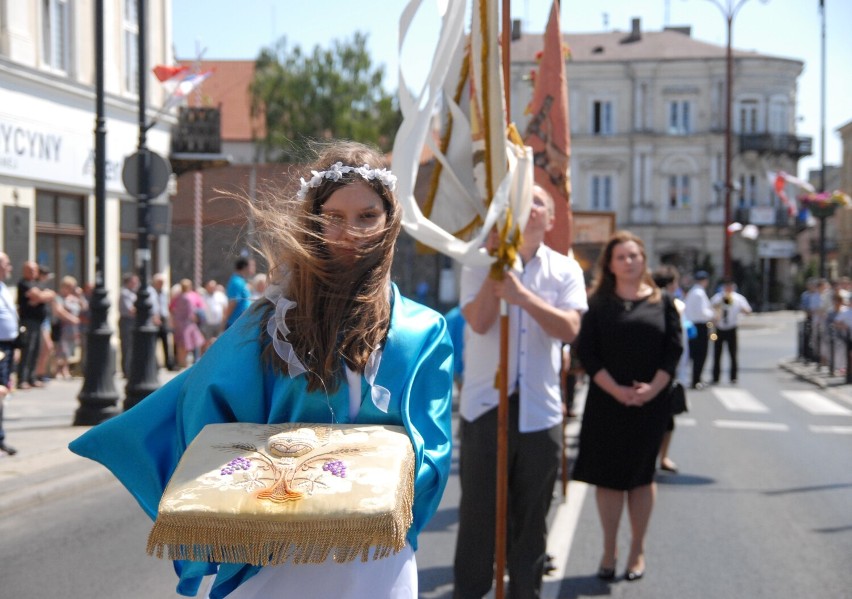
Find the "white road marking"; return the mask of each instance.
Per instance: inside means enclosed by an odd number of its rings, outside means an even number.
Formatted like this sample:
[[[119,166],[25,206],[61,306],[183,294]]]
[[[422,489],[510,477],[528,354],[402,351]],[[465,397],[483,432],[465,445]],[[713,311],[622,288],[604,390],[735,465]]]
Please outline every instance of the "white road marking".
[[[804,390],[802,391],[782,391],[782,395],[801,408],[813,415],[831,415],[852,416],[852,410],[846,408],[815,391]]]
[[[808,427],[810,431],[816,433],[839,434],[845,434],[852,435],[852,426],[843,426],[821,425],[812,425]]]
[[[764,404],[758,400],[749,392],[741,389],[729,388],[712,387],[711,391],[727,409],[734,412],[757,413],[764,413],[769,412],[769,408]]]
[[[767,422],[744,421],[726,420],[715,420],[713,423],[715,427],[732,429],[753,430],[776,431],[788,431],[789,427],[785,424],[781,423]]]
[[[570,550],[583,502],[588,488],[588,484],[578,481],[570,481],[567,490],[567,497],[557,508],[555,517],[549,530],[548,539],[548,553],[553,556],[554,571],[544,577],[541,592],[541,599],[557,599],[564,576],[565,567],[568,561]]]

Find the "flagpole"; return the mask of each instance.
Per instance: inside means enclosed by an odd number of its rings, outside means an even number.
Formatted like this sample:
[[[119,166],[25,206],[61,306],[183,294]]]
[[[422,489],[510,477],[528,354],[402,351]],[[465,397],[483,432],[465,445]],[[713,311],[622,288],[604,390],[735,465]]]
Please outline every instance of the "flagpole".
[[[509,416],[508,393],[509,335],[508,303],[501,297],[500,304],[500,361],[498,372],[499,398],[497,420],[497,445],[495,507],[495,599],[504,599],[504,576],[506,568],[507,550],[508,477],[508,438]],[[511,106],[510,99],[511,81],[510,62],[511,16],[509,0],[502,0],[502,34],[501,38],[506,124],[511,122]]]

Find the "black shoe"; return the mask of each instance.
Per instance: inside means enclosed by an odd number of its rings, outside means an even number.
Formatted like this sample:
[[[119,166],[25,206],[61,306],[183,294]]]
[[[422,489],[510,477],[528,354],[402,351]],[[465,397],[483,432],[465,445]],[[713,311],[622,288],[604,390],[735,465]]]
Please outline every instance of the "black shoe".
[[[625,572],[624,579],[631,582],[637,581],[643,578],[644,574],[644,570],[640,571],[634,571],[628,570]]]
[[[556,566],[554,562],[554,558],[551,554],[546,554],[546,558],[545,563],[543,569],[543,574],[548,575],[552,573],[556,570]]]
[[[615,579],[615,567],[610,568],[600,567],[597,573],[597,577],[602,580],[607,580],[607,581]]]
[[[3,441],[0,441],[0,452],[6,453],[7,455],[12,456],[16,454],[17,450],[14,448],[5,444]]]
[[[660,469],[669,472],[674,473],[678,473],[678,469],[676,464],[672,460],[668,459],[660,461]]]

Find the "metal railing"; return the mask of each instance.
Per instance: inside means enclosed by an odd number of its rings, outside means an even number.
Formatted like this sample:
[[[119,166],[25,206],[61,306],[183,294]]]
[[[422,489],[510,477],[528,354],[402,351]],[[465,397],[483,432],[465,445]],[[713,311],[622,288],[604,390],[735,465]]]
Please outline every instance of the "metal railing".
[[[814,363],[819,371],[825,368],[829,377],[840,376],[845,376],[845,384],[852,384],[852,364],[850,364],[850,353],[852,353],[852,331],[832,325],[816,325],[811,318],[807,318],[798,323],[798,360],[808,363]]]

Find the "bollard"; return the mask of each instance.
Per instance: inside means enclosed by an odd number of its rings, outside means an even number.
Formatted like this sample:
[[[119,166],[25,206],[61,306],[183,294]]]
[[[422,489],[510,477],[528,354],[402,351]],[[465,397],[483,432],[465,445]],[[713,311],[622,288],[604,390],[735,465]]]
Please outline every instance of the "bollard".
[[[848,329],[846,329],[844,334],[845,338],[846,356],[846,376],[845,380],[846,384],[852,384],[852,364],[850,364],[852,351],[852,332]]]

